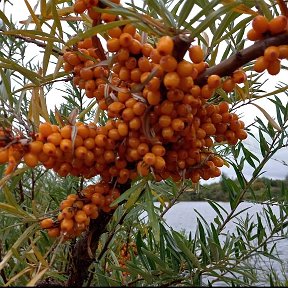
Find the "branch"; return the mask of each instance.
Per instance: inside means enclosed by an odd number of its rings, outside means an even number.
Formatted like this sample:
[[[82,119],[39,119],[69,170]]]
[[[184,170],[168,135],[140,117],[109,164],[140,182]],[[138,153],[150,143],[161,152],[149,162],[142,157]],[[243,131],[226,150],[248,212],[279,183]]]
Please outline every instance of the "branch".
[[[239,51],[234,54],[227,59],[216,65],[210,68],[208,68],[202,73],[198,77],[195,81],[195,83],[202,86],[202,85],[206,84],[207,80],[209,76],[215,74],[221,76],[219,77],[227,76],[231,75],[234,71],[253,60],[263,55],[266,48],[270,46],[288,45],[288,33],[284,33],[286,34],[281,34],[264,39],[256,42],[249,47]]]
[[[38,47],[45,48],[46,48],[47,44],[43,42],[33,39],[29,37],[25,37],[20,35],[8,35],[13,37],[16,38],[17,38],[29,43],[32,43],[38,46]],[[59,55],[63,55],[63,51],[62,53],[60,50],[56,48],[52,48],[52,52],[53,52]],[[5,32],[1,29],[0,28],[0,32]],[[4,35],[2,33],[0,34]]]

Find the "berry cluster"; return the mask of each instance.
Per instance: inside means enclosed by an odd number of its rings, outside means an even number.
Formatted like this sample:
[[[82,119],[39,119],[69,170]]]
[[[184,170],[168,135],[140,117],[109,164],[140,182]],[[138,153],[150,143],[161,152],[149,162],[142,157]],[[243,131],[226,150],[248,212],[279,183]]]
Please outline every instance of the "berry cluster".
[[[110,8],[106,6],[99,2],[99,0],[76,0],[73,7],[75,13],[80,14],[84,13],[86,11],[91,19],[95,21],[99,21],[110,22],[115,20],[117,16],[112,14],[107,11],[107,13],[99,13],[93,9],[95,8],[93,7],[99,7],[107,9],[109,9]],[[112,3],[119,4],[120,0],[111,0]]]
[[[104,135],[118,143],[115,158],[126,162],[129,168],[121,178],[119,170],[112,161],[108,170],[112,178],[118,175],[118,182],[123,183],[137,175],[147,176],[152,170],[157,181],[171,177],[176,181],[183,177],[190,178],[194,182],[198,182],[200,178],[207,179],[221,175],[218,167],[223,166],[223,160],[214,155],[212,148],[215,142],[221,142],[225,141],[234,146],[238,140],[246,139],[247,135],[244,129],[244,124],[237,115],[228,111],[229,107],[227,101],[212,105],[209,101],[216,89],[221,87],[227,92],[231,92],[237,83],[243,83],[246,79],[246,74],[241,70],[237,70],[223,81],[218,75],[210,75],[207,80],[207,84],[200,86],[194,82],[199,74],[209,66],[204,61],[204,54],[200,46],[194,45],[189,48],[189,54],[191,61],[175,59],[174,39],[168,36],[161,37],[155,45],[140,42],[136,28],[130,24],[121,27],[117,27],[108,31],[107,49],[113,56],[114,61],[110,65],[109,70],[93,53],[93,39],[84,39],[76,50],[66,52],[64,56],[66,71],[72,71],[74,75],[74,84],[85,90],[86,94],[89,98],[96,98],[101,109],[106,111],[110,119],[103,129],[108,127],[109,133]]]
[[[248,30],[247,36],[249,40],[254,41],[261,40],[268,36],[275,35],[283,33],[287,33],[288,29],[288,20],[286,16],[281,15],[274,18],[269,21],[265,16],[259,15],[253,19],[252,24],[252,29]],[[288,59],[288,45],[281,45],[279,46],[270,46],[265,49],[264,55],[257,58],[254,65],[254,70],[259,73],[264,72],[266,69],[269,74],[274,75],[279,74],[281,67],[280,59]]]
[[[79,236],[82,232],[86,230],[89,224],[91,219],[97,219],[102,210],[106,214],[117,207],[110,207],[111,203],[120,196],[120,192],[118,188],[113,187],[104,181],[102,181],[96,184],[92,184],[83,189],[78,195],[74,194],[68,195],[66,199],[61,202],[60,207],[60,212],[55,220],[48,218],[43,219],[40,223],[41,229],[47,229],[49,237],[58,237],[61,233],[66,240]]]
[[[126,268],[126,262],[131,260],[131,252],[135,255],[139,254],[138,253],[137,251],[137,247],[135,243],[136,242],[128,242],[130,243],[125,243],[121,246],[120,253],[120,258],[118,259],[119,265],[120,267],[125,268]],[[124,271],[123,270],[122,274],[124,278],[128,276],[129,274],[128,272]]]

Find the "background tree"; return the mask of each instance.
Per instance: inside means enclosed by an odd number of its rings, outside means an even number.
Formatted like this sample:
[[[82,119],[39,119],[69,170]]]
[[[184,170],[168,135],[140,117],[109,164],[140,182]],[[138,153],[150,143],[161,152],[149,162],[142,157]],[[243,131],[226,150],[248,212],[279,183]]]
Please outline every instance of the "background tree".
[[[266,225],[260,216],[241,218],[247,209],[238,210],[246,192],[252,193],[255,202],[260,202],[253,190],[253,184],[261,175],[266,163],[281,149],[287,149],[287,83],[278,83],[275,89],[263,91],[263,71],[275,76],[287,67],[288,49],[287,6],[284,1],[258,1],[257,5],[249,1],[144,1],[140,3],[101,0],[51,1],[42,0],[39,14],[25,1],[31,17],[15,24],[0,10],[2,47],[0,57],[1,89],[1,148],[0,153],[1,173],[1,245],[0,280],[3,286],[16,285],[106,286],[191,285],[213,284],[221,281],[231,285],[252,285],[260,281],[256,266],[251,267],[251,261],[265,257],[280,260],[275,254],[276,242],[286,237],[287,216],[287,188],[282,186],[283,199],[275,199],[267,187],[269,201],[262,207]],[[186,190],[199,189],[199,182],[220,176],[222,165],[231,165],[235,170],[237,182],[226,177],[225,183],[231,208],[228,212],[216,202],[207,200],[218,216],[209,224],[200,212],[195,235],[176,232],[165,225],[164,216]],[[238,114],[240,107],[256,107],[264,114],[266,121],[258,118],[247,128]],[[258,141],[261,158],[254,155],[245,145],[247,132]],[[59,109],[49,110],[45,102],[56,95],[64,98]],[[276,120],[259,105],[259,100],[266,98],[275,110]],[[27,59],[27,49],[40,49],[39,59]],[[270,284],[282,284],[273,270],[268,273]],[[235,221],[236,231],[227,234],[225,228],[230,221]],[[245,177],[242,170],[248,165],[254,169],[251,177]],[[280,213],[275,215],[271,207],[277,201]],[[51,89],[60,82],[62,87],[56,91]]]

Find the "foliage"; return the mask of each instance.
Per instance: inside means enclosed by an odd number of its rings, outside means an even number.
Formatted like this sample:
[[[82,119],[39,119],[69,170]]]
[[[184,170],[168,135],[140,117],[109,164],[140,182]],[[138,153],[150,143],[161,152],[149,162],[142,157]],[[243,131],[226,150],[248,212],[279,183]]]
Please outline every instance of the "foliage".
[[[156,182],[152,173],[144,177],[139,176],[127,185],[111,206],[118,205],[116,210],[101,216],[97,222],[92,221],[86,234],[68,241],[62,236],[52,240],[38,224],[41,220],[58,215],[60,202],[70,194],[80,193],[85,187],[98,181],[98,176],[86,180],[82,177],[72,176],[60,177],[53,170],[39,166],[30,169],[23,161],[11,174],[5,172],[5,165],[0,166],[1,179],[0,208],[0,286],[29,286],[55,284],[65,287],[75,272],[74,265],[83,254],[88,253],[88,269],[83,286],[193,286],[224,284],[231,286],[248,286],[260,284],[275,286],[286,286],[285,264],[277,253],[277,245],[287,238],[288,210],[287,205],[288,196],[287,181],[278,182],[263,177],[266,163],[278,152],[287,148],[288,107],[287,102],[288,91],[286,83],[277,83],[275,87],[264,87],[267,77],[267,73],[256,73],[252,67],[262,52],[255,45],[250,57],[241,67],[248,77],[243,83],[236,86],[230,94],[219,87],[209,101],[216,104],[224,100],[230,104],[230,112],[246,111],[248,107],[257,107],[264,117],[256,117],[254,122],[245,128],[251,138],[256,138],[261,156],[250,151],[245,140],[231,146],[228,142],[214,143],[213,151],[223,159],[226,166],[235,170],[236,180],[222,176],[221,183],[208,186],[197,183],[183,177],[178,181],[171,178]],[[73,82],[73,74],[63,71],[63,55],[67,48],[72,49],[82,38],[97,36],[103,41],[108,39],[107,30],[132,22],[142,34],[142,39],[147,38],[153,44],[163,35],[189,37],[205,51],[205,60],[211,68],[224,69],[223,77],[228,76],[226,60],[236,57],[241,51],[247,56],[246,48],[252,46],[246,36],[250,24],[255,15],[261,14],[270,20],[281,14],[288,17],[286,4],[282,1],[247,1],[207,0],[195,1],[147,0],[140,4],[133,1],[121,6],[106,0],[99,1],[102,6],[96,7],[95,12],[104,13],[109,6],[110,15],[121,15],[122,19],[98,25],[85,13],[74,14],[72,1],[38,1],[39,7],[37,12],[27,0],[22,1],[29,11],[30,17],[16,22],[4,12],[7,7],[16,4],[3,0],[0,12],[0,107],[0,123],[2,128],[12,127],[24,139],[30,139],[31,133],[37,132],[40,123],[47,122],[61,126],[65,122],[85,121],[103,124],[107,122],[107,113],[101,110],[94,99],[88,98]],[[180,232],[166,224],[165,215],[179,200],[186,199],[191,192],[204,196],[216,215],[212,223],[206,222],[205,211],[197,211],[197,225],[194,233]],[[252,209],[239,207],[244,200],[262,204],[261,212],[253,213]],[[206,192],[215,193],[222,189],[225,193],[221,199],[229,202],[230,209],[226,209],[216,202],[219,198]],[[282,36],[267,37],[266,41],[281,41],[287,45],[287,29]],[[275,118],[261,106],[264,98],[274,110]],[[246,177],[242,171],[248,167],[253,170],[250,177]],[[277,274],[274,267],[277,262],[283,270],[282,275]],[[287,59],[281,61],[281,70],[287,70]],[[259,273],[270,260],[274,265]],[[58,108],[54,107],[55,98],[62,100]],[[230,231],[225,228],[232,222],[235,228]],[[205,72],[198,81],[205,81]],[[109,59],[103,65],[111,64]],[[30,56],[31,49],[36,52]],[[83,267],[75,265],[78,270]]]

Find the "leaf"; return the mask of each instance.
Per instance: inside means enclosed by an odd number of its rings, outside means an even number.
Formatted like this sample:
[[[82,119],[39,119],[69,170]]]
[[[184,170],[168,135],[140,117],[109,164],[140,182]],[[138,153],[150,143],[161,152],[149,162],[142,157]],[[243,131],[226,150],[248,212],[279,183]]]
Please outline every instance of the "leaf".
[[[11,24],[8,19],[5,15],[1,9],[0,12],[0,17],[3,21],[8,27],[11,27]],[[1,28],[3,29],[3,27],[0,27]]]
[[[184,255],[188,257],[193,265],[193,266],[198,268],[199,269],[201,268],[200,263],[198,259],[195,254],[193,254],[191,250],[190,250],[179,236],[177,232],[173,230],[172,229],[173,238],[174,238],[176,243],[179,248],[184,254]]]
[[[29,11],[30,15],[32,18],[35,24],[37,25],[38,29],[40,29],[41,25],[40,26],[40,22],[39,20],[35,14],[34,10],[33,10],[28,1],[29,0],[24,0],[27,7]]]
[[[130,195],[136,191],[138,190],[142,191],[143,190],[145,185],[146,185],[146,179],[144,178],[140,180],[139,183],[138,183],[127,190],[111,203],[111,206],[118,204],[123,201],[129,199]]]
[[[241,14],[247,14],[255,16],[259,15],[258,14],[258,13],[254,11],[244,4],[241,4],[239,5],[232,9],[232,10]],[[234,2],[237,2],[234,0],[223,0],[220,2],[224,5],[228,5]]]
[[[281,127],[277,124],[275,120],[270,116],[268,112],[257,104],[255,103],[250,103],[259,109],[263,114],[271,125],[277,130],[280,131],[282,131]]]
[[[82,33],[78,33],[77,36],[73,37],[67,41],[66,46],[70,47],[83,39],[93,36],[99,33],[104,32],[112,28],[121,26],[133,22],[130,20],[123,20],[119,21],[115,21],[107,24],[98,25],[91,28]]]
[[[178,28],[180,28],[187,18],[191,12],[194,5],[195,4],[194,1],[188,0],[186,0],[183,5],[180,12],[179,13],[179,17],[177,23],[178,21]],[[179,2],[181,4],[182,4],[180,0]]]
[[[63,39],[63,31],[61,23],[59,19],[59,15],[57,10],[56,7],[57,7],[55,2],[57,1],[55,0],[50,1],[52,2],[51,8],[52,12],[52,18],[54,21],[53,26],[53,30],[54,32],[54,28],[55,26],[58,30],[60,35],[57,35],[61,38],[59,39]],[[54,34],[56,34],[55,32]]]
[[[30,271],[34,268],[30,267],[26,267],[11,278],[9,280],[3,287],[10,287],[8,286],[12,287],[10,285],[20,277],[25,274],[29,272],[32,272]]]
[[[21,244],[33,233],[34,233],[35,229],[38,229],[38,223],[34,223],[26,229],[23,233],[12,246],[10,249],[3,258],[1,262],[0,263],[0,271],[4,268],[6,264],[13,255],[13,249],[18,249]]]
[[[45,268],[41,270],[37,273],[36,274],[27,284],[26,286],[28,287],[35,286],[35,285],[44,275],[48,270],[50,268]]]

